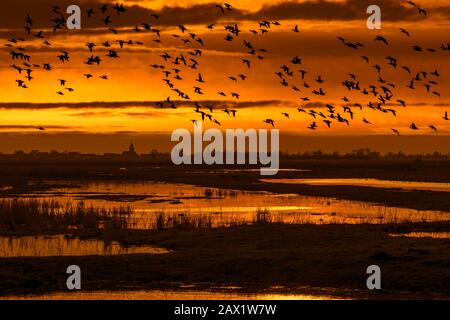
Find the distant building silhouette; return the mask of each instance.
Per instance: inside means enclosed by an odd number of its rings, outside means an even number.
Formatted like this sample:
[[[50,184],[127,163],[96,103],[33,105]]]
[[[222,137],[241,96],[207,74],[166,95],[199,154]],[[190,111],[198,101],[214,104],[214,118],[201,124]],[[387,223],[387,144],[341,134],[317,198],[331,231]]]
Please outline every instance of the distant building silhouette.
[[[136,156],[138,155],[135,150],[135,148],[132,142],[129,147],[128,151],[124,151],[122,154],[122,155],[127,156]]]

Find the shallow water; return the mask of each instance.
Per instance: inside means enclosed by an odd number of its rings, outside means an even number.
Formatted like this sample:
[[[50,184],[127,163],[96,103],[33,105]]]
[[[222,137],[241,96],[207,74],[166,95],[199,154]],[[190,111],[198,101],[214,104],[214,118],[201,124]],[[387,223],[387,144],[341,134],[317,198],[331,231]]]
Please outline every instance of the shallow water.
[[[68,256],[115,255],[138,254],[161,254],[169,252],[162,248],[148,246],[134,247],[122,247],[118,242],[106,242],[98,240],[82,240],[75,238],[69,238],[61,235],[55,236],[33,236],[11,237],[0,237],[0,258],[23,257],[37,257]]]
[[[408,190],[420,190],[435,191],[450,192],[450,183],[427,182],[405,181],[382,180],[378,179],[365,179],[353,178],[335,179],[337,178],[329,179],[322,178],[318,179],[264,179],[260,181],[268,183],[293,184],[305,184],[319,186],[359,186],[381,188],[392,188]]]
[[[212,227],[223,226],[254,222],[257,210],[267,210],[271,213],[268,219],[273,222],[322,224],[327,223],[386,223],[434,221],[450,220],[450,213],[434,211],[420,211],[412,209],[398,208],[377,204],[358,201],[342,200],[324,197],[312,197],[293,194],[277,194],[266,192],[254,192],[202,187],[184,184],[177,184],[146,181],[140,182],[117,181],[110,182],[81,183],[65,182],[68,186],[63,188],[58,187],[45,192],[23,195],[23,197],[37,197],[56,200],[62,202],[82,201],[87,205],[103,207],[116,207],[122,205],[131,205],[134,209],[134,214],[127,219],[131,227],[138,229],[148,229],[155,228],[155,221],[158,213],[168,217],[186,217],[201,216],[211,220]],[[54,184],[62,184],[61,180]]]
[[[412,233],[396,234],[390,234],[391,237],[400,237],[419,238],[424,238],[443,239],[450,239],[450,232],[410,232]]]
[[[249,294],[226,292],[198,291],[167,291],[154,290],[150,291],[133,291],[111,292],[107,291],[91,292],[73,292],[57,293],[38,296],[17,296],[5,298],[16,300],[24,299],[43,300],[329,300],[340,299],[331,295],[318,295],[296,294]]]

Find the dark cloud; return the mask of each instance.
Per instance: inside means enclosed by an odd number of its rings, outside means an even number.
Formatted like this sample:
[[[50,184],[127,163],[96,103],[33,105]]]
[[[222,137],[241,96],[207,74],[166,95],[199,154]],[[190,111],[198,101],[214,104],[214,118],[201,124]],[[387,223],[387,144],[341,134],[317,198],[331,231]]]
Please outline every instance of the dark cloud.
[[[38,128],[37,126],[27,125],[0,125],[0,130],[38,130]],[[47,126],[44,128],[49,129],[63,130],[70,129],[74,129],[79,127],[62,126],[58,126],[52,125],[51,126]]]
[[[127,101],[125,102],[91,102],[69,103],[0,103],[0,109],[33,110],[60,109],[79,110],[81,111],[71,113],[72,116],[89,117],[110,116],[114,114],[113,112],[95,110],[98,109],[125,109],[120,114],[131,117],[161,117],[162,113],[155,110],[167,111],[169,115],[171,108],[161,109],[157,103],[159,101]],[[200,104],[201,107],[212,106],[215,110],[219,110],[227,108],[232,109],[265,108],[263,107],[297,107],[301,105],[292,101],[273,100],[247,101],[238,102],[231,101],[204,100],[202,101],[175,101],[177,108],[190,108],[194,109],[196,104]],[[450,102],[431,103],[425,102],[415,102],[413,103],[408,103],[408,107],[421,107],[425,106],[434,107],[443,107],[450,106]],[[301,107],[307,109],[318,109],[326,107],[326,102],[316,101],[303,103]],[[147,107],[151,109],[144,111],[124,111],[128,108],[133,108],[136,107]],[[398,103],[387,103],[386,107],[394,106],[398,106]],[[19,129],[23,126],[12,126],[8,129]],[[345,105],[343,104],[330,103],[335,106]],[[56,127],[53,129],[65,129],[65,127]],[[367,103],[361,101],[362,106]]]
[[[73,116],[86,117],[99,117],[110,116],[114,114],[113,112],[105,111],[83,111],[79,112],[76,112],[69,114]]]
[[[440,16],[445,19],[450,19],[450,5],[446,6],[441,6],[433,8],[430,10],[433,15],[437,15]]]
[[[311,0],[302,2],[294,1],[288,1],[277,3],[273,5],[267,5],[257,12],[247,15],[248,18],[257,19],[261,17],[268,19],[279,19],[277,20],[290,19],[323,20],[363,20],[367,18],[366,10],[369,5],[378,5],[381,9],[383,21],[418,20],[420,18],[416,9],[403,6],[400,1],[390,0],[350,0],[339,2],[320,0]]]
[[[0,109],[28,109],[32,110],[49,109],[78,109],[101,108],[105,108],[116,109],[130,107],[142,106],[155,107],[157,102],[137,102],[129,101],[127,102],[87,102],[65,103],[8,103],[6,102],[0,103]]]
[[[117,28],[134,26],[144,23],[148,23],[154,26],[175,26],[178,24],[195,24],[212,23],[224,18],[234,18],[245,15],[243,11],[237,9],[225,15],[221,14],[217,8],[215,3],[197,4],[185,7],[177,6],[172,7],[166,6],[157,11],[146,8],[135,4],[131,6],[126,7],[126,12],[119,15],[114,11],[111,4],[108,13],[102,14],[99,9],[106,1],[84,0],[86,1],[62,0],[57,1],[51,0],[23,0],[19,1],[7,0],[2,2],[3,8],[9,8],[0,12],[0,28],[13,29],[23,28],[25,16],[30,13],[34,21],[33,28],[38,29],[43,29],[51,28],[53,19],[61,16],[52,12],[53,6],[57,5],[61,8],[61,12],[65,17],[66,8],[70,5],[76,4],[80,6],[82,10],[82,28],[97,28],[102,27],[108,29],[105,25],[102,20],[106,16],[110,16],[112,21],[111,27]],[[94,15],[89,18],[87,17],[86,10],[91,8],[95,10]],[[151,13],[156,13],[160,15],[159,19],[152,18]]]
[[[157,11],[146,8],[136,4],[129,6],[124,14],[118,15],[111,7],[106,15],[110,15],[113,22],[112,26],[116,28],[135,26],[145,22],[155,26],[174,26],[178,24],[203,24],[224,21],[252,20],[257,21],[262,19],[279,20],[291,19],[318,20],[336,20],[347,21],[367,18],[366,10],[369,5],[377,4],[382,8],[382,21],[418,20],[423,18],[418,15],[417,9],[402,5],[402,1],[390,0],[350,0],[339,2],[328,0],[310,0],[301,2],[297,1],[284,1],[265,6],[255,12],[250,12],[236,8],[232,11],[222,14],[216,7],[216,3],[196,4],[184,7],[178,6],[165,6]],[[107,29],[101,20],[103,16],[98,8],[106,1],[86,0],[75,1],[71,0],[23,0],[19,1],[7,0],[2,2],[3,7],[8,9],[0,11],[0,28],[15,29],[21,28],[26,14],[30,13],[35,21],[34,28],[39,29],[51,27],[51,19],[57,17],[52,11],[53,5],[59,5],[63,14],[68,6],[74,4],[80,5],[83,11],[82,24],[83,28],[97,28],[101,27]],[[429,10],[445,16],[450,16],[450,5],[438,8],[433,8]],[[85,11],[89,8],[96,9],[93,17],[87,18]],[[160,19],[155,19],[150,16],[151,12],[160,14]]]
[[[4,102],[0,103],[0,109],[28,109],[32,110],[47,109],[85,109],[94,108],[117,109],[121,109],[131,107],[145,107],[160,108],[157,103],[161,101],[125,101],[123,102],[88,102],[66,103],[12,103]],[[203,106],[212,106],[215,108],[223,108],[227,107],[238,108],[244,108],[259,107],[272,106],[287,105],[291,103],[287,101],[273,100],[249,101],[238,102],[232,101],[225,101],[209,100],[207,101],[174,101],[178,107],[195,107],[195,104],[198,103]]]

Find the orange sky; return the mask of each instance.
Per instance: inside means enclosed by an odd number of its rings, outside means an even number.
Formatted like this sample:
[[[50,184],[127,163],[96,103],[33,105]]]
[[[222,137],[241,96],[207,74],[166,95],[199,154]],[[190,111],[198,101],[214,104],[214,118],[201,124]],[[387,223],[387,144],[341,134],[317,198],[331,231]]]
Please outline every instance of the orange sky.
[[[176,67],[159,56],[166,52],[174,57],[182,53],[190,58],[189,52],[197,48],[203,50],[203,57],[192,57],[200,62],[197,70],[179,66],[183,80],[171,80],[178,88],[203,105],[218,106],[212,115],[221,122],[223,128],[267,128],[262,121],[267,118],[275,119],[276,127],[285,132],[312,135],[391,135],[391,128],[396,128],[404,135],[449,135],[450,122],[442,119],[445,111],[450,111],[449,51],[440,50],[439,46],[448,40],[450,25],[435,8],[448,5],[448,1],[421,1],[431,14],[427,20],[395,16],[395,12],[383,11],[392,0],[376,1],[382,3],[382,14],[388,17],[381,30],[368,30],[365,26],[365,12],[360,13],[363,19],[327,18],[327,11],[312,20],[303,18],[293,19],[291,14],[270,6],[281,5],[283,1],[228,1],[242,14],[220,19],[214,31],[206,30],[204,21],[210,18],[198,13],[198,23],[185,24],[188,29],[205,41],[205,48],[196,43],[186,45],[180,40],[190,37],[181,33],[167,18],[160,27],[155,19],[128,21],[125,16],[128,12],[132,15],[149,8],[156,12],[178,12],[173,7],[190,8],[195,4],[211,4],[211,1],[127,1],[127,6],[138,5],[123,14],[120,29],[119,35],[89,27],[89,20],[81,31],[46,32],[46,38],[53,46],[43,46],[42,40],[27,36],[21,29],[22,22],[17,20],[17,30],[10,30],[12,25],[0,25],[4,43],[13,36],[27,40],[12,48],[5,47],[0,53],[0,132],[17,133],[36,133],[35,127],[42,126],[48,128],[43,134],[56,134],[60,132],[95,133],[134,132],[138,133],[167,132],[180,127],[192,128],[191,119],[200,119],[191,106],[175,109],[159,109],[156,105],[133,103],[147,101],[164,101],[169,95],[174,101],[179,99],[162,81],[162,72],[150,67],[151,64],[165,64],[168,69]],[[401,108],[398,103],[387,106],[398,111],[397,117],[379,111],[354,109],[355,115],[350,126],[334,122],[330,130],[322,121],[297,111],[297,107],[310,108],[300,98],[308,97],[314,105],[329,103],[334,105],[340,114],[344,115],[342,98],[345,94],[354,103],[365,104],[376,99],[357,93],[350,93],[341,84],[350,72],[355,74],[363,87],[374,85],[381,86],[374,64],[383,66],[382,77],[397,86],[393,89],[394,99],[407,100],[408,108]],[[9,66],[13,63],[20,66],[20,61],[12,61],[8,52],[22,46],[32,57],[32,64],[52,63],[54,71],[35,70],[28,89],[19,88],[14,80],[24,78]],[[426,79],[436,81],[432,88],[441,94],[440,98],[427,92],[422,82],[418,82],[416,91],[405,88],[412,76],[399,68],[405,64],[414,72],[440,70],[440,77]],[[250,18],[257,10],[280,17],[281,26],[272,26],[268,34],[251,35],[247,30],[254,29],[259,30],[258,21],[266,17]],[[280,80],[275,74],[284,63],[296,72],[294,77],[286,77],[289,83],[303,90],[298,92],[280,85]],[[162,31],[161,43],[155,43],[153,33],[131,31],[134,25],[139,25],[146,21]],[[95,42],[98,46],[92,54],[101,56],[103,60],[100,66],[88,66],[82,62],[91,55],[85,46],[85,42]],[[238,22],[242,33],[232,42],[225,41],[224,25]],[[249,55],[242,44],[243,40],[251,41],[255,48],[263,48],[268,51],[261,61]],[[109,40],[121,57],[117,59],[105,58],[106,51],[99,44]],[[336,36],[342,36],[349,41],[364,43],[364,47],[357,51],[344,47]],[[126,46],[122,51],[114,41],[119,39],[141,41],[143,45]],[[65,92],[64,96],[56,95],[57,91],[66,91],[57,83],[60,78],[68,80],[66,86],[76,89],[73,93]],[[59,63],[56,57],[61,49],[69,51],[71,59],[68,63]],[[411,50],[413,45],[437,49],[436,53],[418,53]],[[219,110],[228,105],[238,110],[236,118],[230,117]],[[387,64],[386,55],[398,58],[399,67],[395,70]],[[390,47],[372,40],[379,34],[389,39]],[[227,77],[245,74],[249,79],[235,83]],[[326,96],[316,96],[310,92],[321,87],[326,91]],[[294,65],[289,62],[295,56],[302,58],[302,65]],[[53,16],[47,6],[35,14]],[[27,12],[23,7],[14,8],[15,14],[25,16]],[[299,76],[298,69],[306,69],[308,73],[304,81]],[[320,126],[315,132],[307,128],[314,120]],[[194,94],[192,87],[199,85],[205,95]],[[200,85],[195,80],[200,71],[206,83]],[[412,35],[408,38],[399,31],[399,27],[407,29]],[[414,121],[421,130],[413,131],[407,127]],[[242,62],[243,58],[250,59],[252,64],[250,70]],[[240,100],[231,99],[230,92],[239,92]],[[322,85],[313,80],[319,75],[326,81]],[[297,24],[302,32],[296,34],[290,30]],[[79,3],[83,9],[93,7],[90,0],[88,4]],[[362,61],[361,55],[370,57],[370,65]],[[82,76],[90,72],[96,77],[88,80]],[[439,128],[437,133],[426,127],[431,124]],[[218,96],[217,91],[225,91],[229,97]],[[98,75],[108,74],[109,80],[101,80]],[[218,9],[211,12],[211,17],[217,19]],[[291,118],[287,120],[280,112],[288,112]],[[310,107],[318,112],[327,110],[320,107]],[[363,117],[371,121],[370,125],[362,123]],[[301,87],[305,80],[312,88]],[[119,108],[113,102],[124,102]],[[110,12],[114,22],[117,14]],[[111,102],[102,105],[94,102]],[[199,7],[197,13],[206,8]],[[205,127],[217,125],[207,123]]]

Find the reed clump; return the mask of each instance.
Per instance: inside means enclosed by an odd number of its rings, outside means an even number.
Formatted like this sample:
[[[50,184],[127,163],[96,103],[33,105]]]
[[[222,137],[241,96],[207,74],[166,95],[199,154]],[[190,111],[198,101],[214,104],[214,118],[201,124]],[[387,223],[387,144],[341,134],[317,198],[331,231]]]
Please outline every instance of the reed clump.
[[[37,199],[0,199],[0,228],[8,230],[14,230],[22,228],[29,230],[37,229],[52,230],[64,230],[73,228],[84,229],[97,229],[101,228],[120,229],[128,228],[127,219],[133,212],[132,206],[124,206],[108,208],[88,206],[83,202],[68,202],[63,204],[55,200]]]
[[[253,224],[265,224],[274,223],[274,219],[273,215],[271,211],[267,209],[257,209],[255,213],[254,214],[253,220]]]
[[[170,213],[158,212],[155,217],[154,222],[154,229],[159,230],[178,228],[181,229],[190,229],[209,228],[213,228],[213,219],[210,214],[192,214],[174,213]]]

